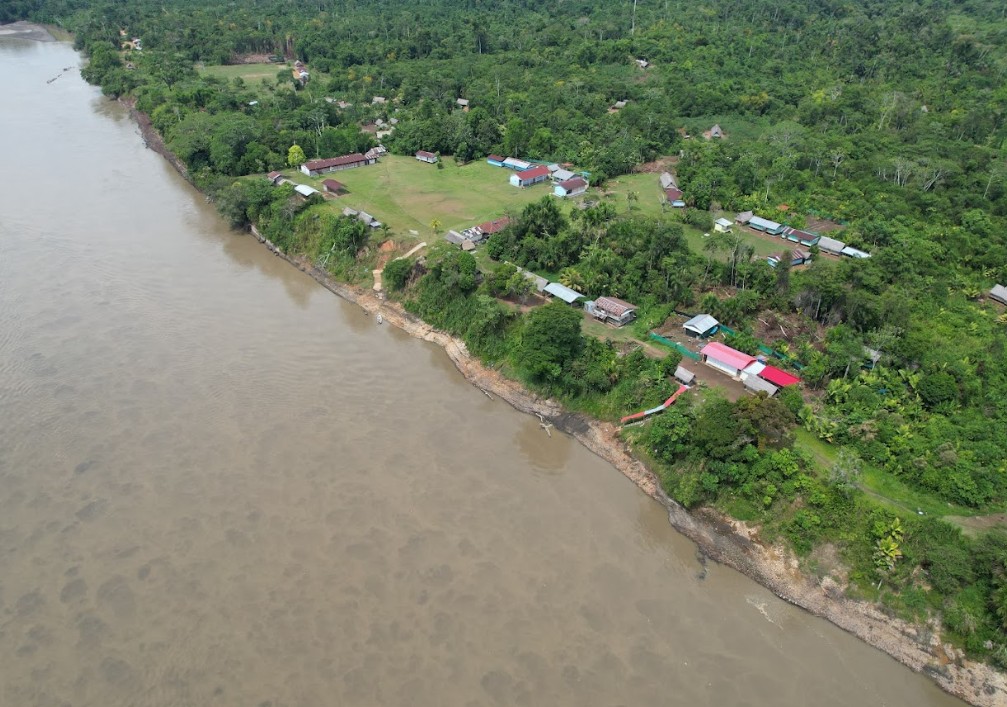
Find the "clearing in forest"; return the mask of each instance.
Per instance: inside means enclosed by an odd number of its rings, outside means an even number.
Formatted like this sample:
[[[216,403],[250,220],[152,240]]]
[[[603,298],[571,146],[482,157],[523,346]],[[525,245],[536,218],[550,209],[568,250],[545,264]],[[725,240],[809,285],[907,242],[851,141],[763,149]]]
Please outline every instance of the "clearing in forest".
[[[323,179],[336,179],[346,187],[346,194],[328,202],[337,210],[348,207],[368,212],[398,233],[407,233],[413,229],[426,237],[432,234],[431,223],[436,220],[440,224],[439,231],[460,230],[509,213],[517,214],[526,205],[552,193],[552,183],[545,183],[522,189],[509,185],[510,170],[488,165],[483,159],[459,166],[452,158],[442,158],[443,168],[421,162],[410,156],[384,155],[375,165],[326,174],[313,179],[291,169],[284,172],[294,180],[320,189]]]

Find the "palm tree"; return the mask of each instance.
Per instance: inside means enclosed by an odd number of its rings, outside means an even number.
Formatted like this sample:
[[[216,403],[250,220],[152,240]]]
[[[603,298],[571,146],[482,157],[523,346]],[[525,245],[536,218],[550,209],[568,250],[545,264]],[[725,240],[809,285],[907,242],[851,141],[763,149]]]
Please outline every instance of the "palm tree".
[[[430,227],[436,236],[438,235],[442,226],[442,222],[435,218],[430,223]]]

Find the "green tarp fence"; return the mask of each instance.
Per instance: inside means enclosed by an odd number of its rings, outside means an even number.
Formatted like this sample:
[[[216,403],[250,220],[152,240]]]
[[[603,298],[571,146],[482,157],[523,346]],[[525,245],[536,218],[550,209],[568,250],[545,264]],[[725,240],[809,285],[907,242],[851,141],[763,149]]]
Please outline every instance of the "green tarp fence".
[[[684,356],[694,360],[700,360],[701,356],[698,354],[677,343],[667,339],[653,332],[648,336],[652,339],[664,345],[677,350]]]

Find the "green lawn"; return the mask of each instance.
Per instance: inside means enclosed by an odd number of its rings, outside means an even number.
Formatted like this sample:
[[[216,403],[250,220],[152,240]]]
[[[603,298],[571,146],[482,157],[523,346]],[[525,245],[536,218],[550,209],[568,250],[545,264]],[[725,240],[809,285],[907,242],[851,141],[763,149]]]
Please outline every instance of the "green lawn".
[[[439,220],[441,234],[451,229],[460,230],[506,214],[518,212],[527,204],[552,193],[552,184],[540,184],[523,190],[509,185],[510,171],[489,165],[481,160],[460,167],[450,158],[445,158],[443,168],[421,162],[411,157],[386,155],[375,165],[327,174],[313,179],[289,169],[285,173],[297,182],[310,184],[320,189],[323,179],[335,179],[346,186],[347,193],[331,203],[340,210],[346,206],[366,211],[391,227],[393,231],[403,234],[415,229],[425,239],[433,238],[432,221]]]

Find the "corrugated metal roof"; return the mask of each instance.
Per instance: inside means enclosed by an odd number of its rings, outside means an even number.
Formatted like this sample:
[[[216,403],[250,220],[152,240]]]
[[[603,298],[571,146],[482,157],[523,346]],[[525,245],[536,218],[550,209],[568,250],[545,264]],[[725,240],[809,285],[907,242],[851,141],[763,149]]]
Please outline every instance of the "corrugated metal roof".
[[[872,257],[870,254],[864,251],[848,246],[842,249],[841,253],[846,256],[858,259],[864,259]]]
[[[745,388],[755,392],[765,392],[770,396],[775,395],[778,391],[778,387],[769,382],[754,375],[744,375],[742,382]]]
[[[748,221],[748,225],[754,227],[766,230],[775,230],[781,227],[781,224],[758,216],[754,216]]]
[[[676,369],[674,376],[675,378],[684,383],[688,384],[692,383],[695,378],[695,374],[680,365]]]
[[[692,331],[698,334],[703,334],[718,326],[719,322],[715,318],[708,314],[699,314],[687,321],[683,326],[687,330]]]
[[[559,283],[551,282],[544,289],[544,291],[568,303],[572,303],[585,296]]]
[[[320,193],[315,189],[307,185],[299,184],[294,187],[294,188],[297,193],[305,197],[309,197],[315,194]]]
[[[572,171],[560,168],[552,172],[552,178],[560,182],[569,180],[574,178],[577,175]]]
[[[823,235],[819,240],[817,244],[820,250],[837,254],[842,252],[842,251],[847,245],[843,242]]]
[[[1007,287],[997,284],[989,292],[990,297],[1003,303],[1007,304]]]
[[[800,382],[800,378],[771,365],[767,365],[757,374],[762,378],[779,387],[784,387],[796,384]]]
[[[715,222],[715,224],[727,227],[733,225],[731,221],[725,218],[718,218]]]
[[[635,305],[614,297],[600,297],[595,300],[594,304],[596,308],[603,310],[607,313],[615,317],[621,317],[627,312],[636,310],[638,308]]]

